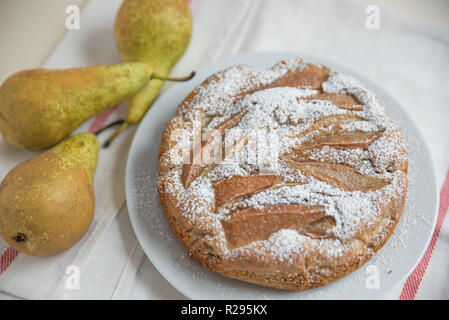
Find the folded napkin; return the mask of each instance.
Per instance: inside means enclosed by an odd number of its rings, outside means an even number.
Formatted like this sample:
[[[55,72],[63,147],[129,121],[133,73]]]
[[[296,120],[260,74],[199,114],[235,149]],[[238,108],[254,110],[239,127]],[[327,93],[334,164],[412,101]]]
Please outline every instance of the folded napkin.
[[[449,223],[444,219],[449,203],[449,178],[445,177],[449,166],[449,128],[447,124],[449,93],[449,32],[428,24],[393,15],[380,8],[380,29],[366,29],[366,5],[354,1],[246,0],[190,0],[194,23],[192,40],[188,51],[172,72],[180,75],[223,57],[248,52],[281,50],[296,51],[336,61],[355,70],[381,85],[406,108],[424,135],[430,147],[437,170],[440,187],[444,185],[441,196],[440,225],[421,265],[405,284],[399,286],[387,297],[392,299],[433,298],[447,299],[449,295]],[[117,299],[123,298],[146,299],[184,298],[157,271],[144,256],[131,228],[124,200],[124,171],[128,150],[134,129],[130,129],[108,149],[101,150],[96,179],[96,211],[94,221],[86,236],[73,248],[62,254],[48,258],[35,258],[16,253],[1,242],[0,291],[21,298],[70,298]],[[81,15],[81,30],[69,31],[46,64],[46,67],[69,67],[120,61],[113,39],[113,21],[121,0],[97,0],[88,2]],[[35,154],[18,150],[0,140],[0,177],[4,176],[17,163]],[[121,106],[86,123],[79,131],[85,131],[124,116],[125,108]],[[80,278],[79,289],[70,289],[71,265],[78,267]]]

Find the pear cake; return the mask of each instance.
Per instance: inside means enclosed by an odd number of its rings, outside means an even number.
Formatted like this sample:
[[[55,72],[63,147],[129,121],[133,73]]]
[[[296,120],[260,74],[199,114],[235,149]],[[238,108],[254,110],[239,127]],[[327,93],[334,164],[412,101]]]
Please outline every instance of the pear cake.
[[[401,216],[406,200],[408,159],[402,136],[397,123],[387,117],[383,105],[372,92],[352,77],[300,59],[280,61],[265,71],[246,65],[236,65],[211,76],[185,98],[165,128],[159,153],[158,191],[163,209],[177,238],[188,250],[189,256],[205,267],[228,277],[266,286],[297,291],[325,285],[350,273],[372,258],[390,237]]]

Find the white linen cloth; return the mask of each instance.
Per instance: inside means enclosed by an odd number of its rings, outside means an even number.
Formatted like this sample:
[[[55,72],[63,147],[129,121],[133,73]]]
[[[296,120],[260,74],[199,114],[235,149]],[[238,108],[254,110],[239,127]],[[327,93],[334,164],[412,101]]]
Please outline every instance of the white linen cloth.
[[[449,168],[449,128],[447,124],[449,113],[449,30],[425,23],[394,15],[380,8],[380,29],[368,30],[365,25],[368,15],[365,11],[369,4],[346,0],[341,1],[273,0],[190,0],[194,24],[192,41],[186,54],[171,73],[181,75],[221,58],[242,53],[279,50],[301,52],[335,61],[361,73],[381,85],[404,106],[419,127],[430,147],[437,170],[440,188]],[[128,150],[134,130],[130,129],[108,149],[102,149],[96,177],[96,212],[94,221],[86,236],[73,248],[62,254],[48,258],[34,258],[20,254],[0,276],[0,290],[15,297],[26,298],[159,299],[184,298],[157,271],[144,255],[131,228],[124,200],[124,170]],[[45,66],[62,68],[120,61],[113,38],[113,22],[120,0],[94,0],[85,5],[81,17],[81,29],[68,32]],[[449,222],[446,218],[416,298],[449,299]],[[18,162],[30,157],[33,153],[17,150],[0,140],[0,179]],[[69,265],[77,265],[80,271],[80,289],[66,289],[69,275],[65,272]],[[124,116],[125,109],[123,105],[112,113],[111,120]],[[402,283],[387,297],[391,299],[400,298]],[[0,254],[8,247],[0,241]],[[78,131],[87,131],[88,122]]]

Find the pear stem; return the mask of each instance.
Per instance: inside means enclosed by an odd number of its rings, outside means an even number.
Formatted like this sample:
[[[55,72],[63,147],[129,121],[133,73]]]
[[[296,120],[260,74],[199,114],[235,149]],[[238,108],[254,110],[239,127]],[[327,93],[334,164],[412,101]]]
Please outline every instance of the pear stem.
[[[122,119],[115,121],[109,124],[95,132],[93,133],[97,136],[104,131],[114,126],[123,124],[126,121]]]
[[[196,72],[194,71],[192,71],[189,75],[184,77],[176,78],[161,76],[153,74],[151,77],[151,79],[155,79],[167,81],[171,81],[178,82],[187,81],[191,79],[195,76]]]
[[[117,136],[121,133],[128,127],[129,123],[125,121],[121,124],[121,125],[114,133],[105,143],[103,146],[105,148],[107,148]]]

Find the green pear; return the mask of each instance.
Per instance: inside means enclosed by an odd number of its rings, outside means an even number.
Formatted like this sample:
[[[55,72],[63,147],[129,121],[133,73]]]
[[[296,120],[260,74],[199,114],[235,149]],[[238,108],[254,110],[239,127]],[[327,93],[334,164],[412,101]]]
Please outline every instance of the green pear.
[[[14,74],[5,81],[0,88],[0,132],[6,141],[17,147],[30,150],[40,150],[49,148],[67,137],[86,120],[118,104],[140,89],[150,80],[153,71],[148,64],[136,62],[59,70],[36,69],[24,71]]]
[[[164,83],[164,79],[173,80],[167,77],[174,66],[182,56],[186,50],[190,41],[192,26],[191,13],[186,0],[124,0],[118,12],[115,22],[115,39],[123,60],[126,62],[133,61],[148,63],[153,69],[155,77],[129,99],[126,123],[119,129],[120,133],[128,124],[139,123],[158,95]]]
[[[26,254],[36,256],[46,256],[56,254],[66,250],[80,240],[87,230],[93,218],[95,207],[94,190],[93,183],[97,162],[99,146],[95,135],[88,133],[81,133],[68,138],[51,149],[16,166],[4,179],[0,186],[0,235],[11,246],[17,250]]]

